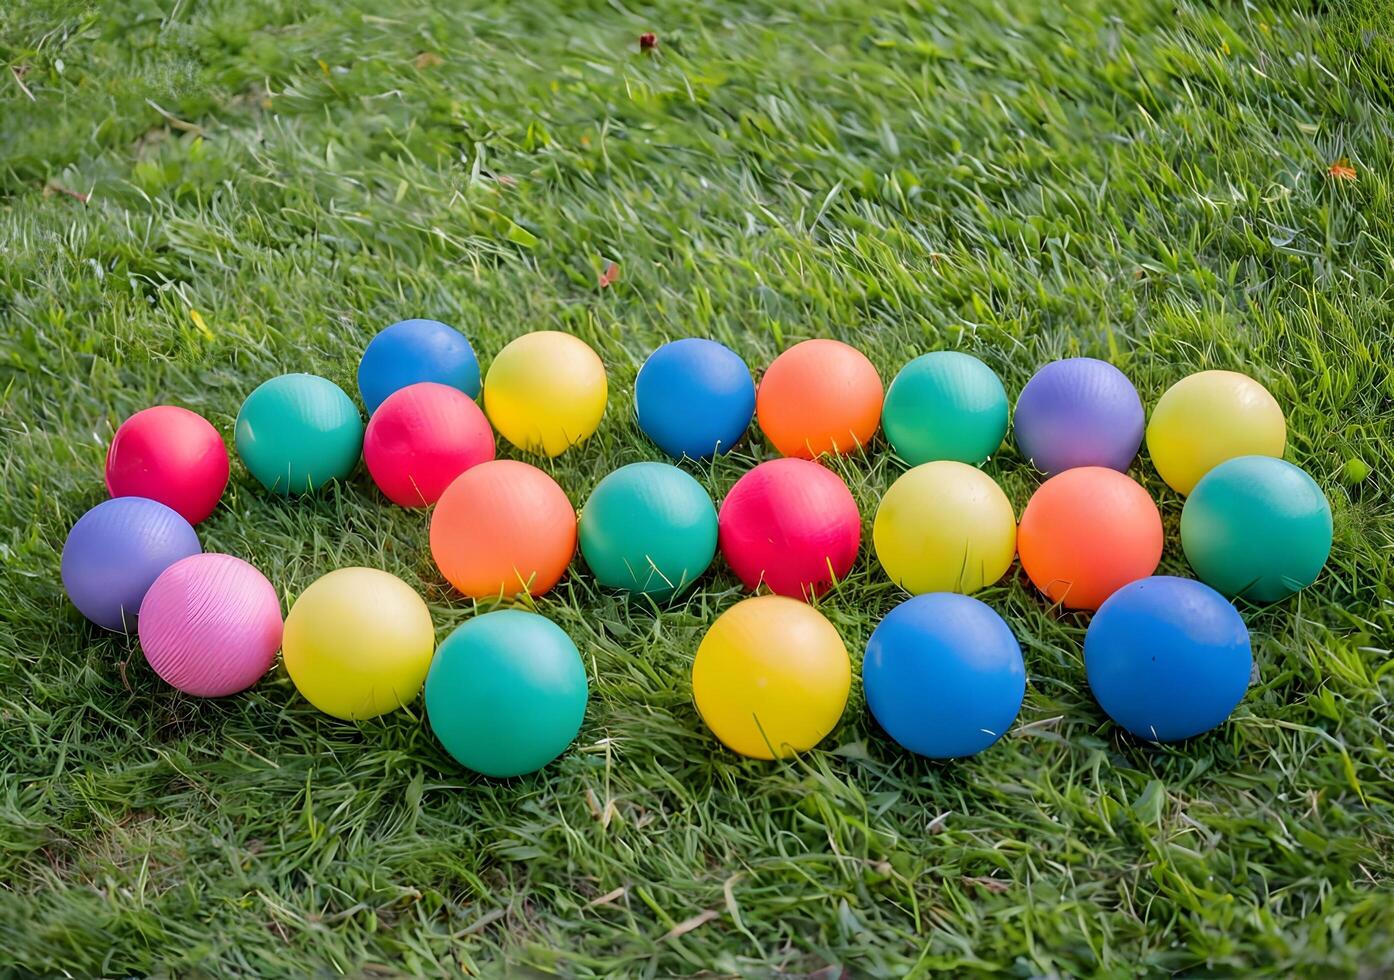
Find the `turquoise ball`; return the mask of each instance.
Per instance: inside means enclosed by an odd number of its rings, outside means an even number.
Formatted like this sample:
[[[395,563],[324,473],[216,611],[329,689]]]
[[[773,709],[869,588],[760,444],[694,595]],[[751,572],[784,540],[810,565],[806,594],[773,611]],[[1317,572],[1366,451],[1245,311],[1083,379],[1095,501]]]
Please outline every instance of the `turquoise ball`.
[[[989,458],[1000,446],[1008,429],[1009,405],[1004,386],[993,370],[975,356],[955,351],[938,351],[919,356],[904,366],[892,381],[883,403],[882,426],[894,452],[912,466],[932,461],[949,460],[977,465]]]
[[[349,477],[361,454],[364,426],[356,406],[342,389],[325,378],[307,374],[287,374],[268,380],[252,392],[243,403],[235,424],[235,446],[248,471],[267,488],[280,495],[294,495],[317,489],[329,481]]]

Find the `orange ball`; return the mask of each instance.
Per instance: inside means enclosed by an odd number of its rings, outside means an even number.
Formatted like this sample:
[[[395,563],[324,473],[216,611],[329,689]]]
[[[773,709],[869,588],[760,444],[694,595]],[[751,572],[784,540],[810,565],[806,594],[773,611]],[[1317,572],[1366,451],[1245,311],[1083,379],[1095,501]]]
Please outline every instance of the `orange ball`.
[[[441,496],[430,521],[430,545],[433,558],[444,577],[461,592],[477,599],[513,597],[526,592],[536,597],[548,591],[561,579],[575,552],[577,541],[577,515],[561,486],[539,468],[518,461],[496,460],[475,465],[456,478]]]
[[[1095,610],[1120,587],[1154,573],[1163,550],[1163,527],[1158,509],[1145,489],[1125,474],[1106,467],[1079,467],[1062,472],[1043,483],[1029,501],[1021,518],[1016,541],[1021,564],[1035,586],[1053,601],[1071,609]]]
[[[846,454],[862,448],[873,438],[879,426],[884,388],[875,367],[863,354],[847,344],[828,339],[813,339],[797,344],[777,357],[766,371],[757,391],[757,419],[766,437],[782,455],[813,459],[825,453]]]

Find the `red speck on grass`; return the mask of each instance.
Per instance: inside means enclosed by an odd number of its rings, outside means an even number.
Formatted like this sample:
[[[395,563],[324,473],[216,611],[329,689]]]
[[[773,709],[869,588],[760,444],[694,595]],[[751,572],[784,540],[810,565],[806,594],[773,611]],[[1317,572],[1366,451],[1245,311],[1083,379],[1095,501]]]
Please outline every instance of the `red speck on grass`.
[[[650,51],[656,48],[658,44],[657,35],[653,32],[645,32],[639,36],[639,46],[641,51]]]

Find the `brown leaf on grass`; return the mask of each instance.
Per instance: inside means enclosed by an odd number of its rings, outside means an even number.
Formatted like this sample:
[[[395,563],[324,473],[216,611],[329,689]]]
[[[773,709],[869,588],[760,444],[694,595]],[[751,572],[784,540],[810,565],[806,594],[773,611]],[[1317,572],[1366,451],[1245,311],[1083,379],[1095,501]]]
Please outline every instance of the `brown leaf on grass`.
[[[609,287],[620,278],[620,268],[618,264],[610,261],[598,278],[599,288],[603,289]]]
[[[444,60],[439,54],[429,51],[423,51],[417,55],[413,61],[414,66],[418,69],[424,69],[436,67],[443,64]]]
[[[667,932],[661,939],[665,940],[679,937],[693,931],[711,921],[720,917],[721,912],[709,909],[678,923]]]
[[[1349,181],[1354,182],[1357,178],[1357,174],[1356,169],[1352,166],[1347,158],[1343,157],[1330,165],[1327,172],[1328,176],[1334,179]]]
[[[90,193],[86,194],[74,191],[55,180],[51,180],[46,183],[43,192],[45,196],[58,193],[68,196],[84,204],[89,203],[90,197]]]
[[[621,886],[601,896],[591,900],[587,904],[588,907],[595,907],[607,905],[623,897],[627,894],[627,888]]]
[[[657,35],[653,32],[645,32],[639,36],[639,44],[640,50],[645,52],[650,51],[656,48],[658,44]]]
[[[989,877],[971,877],[965,876],[960,880],[966,885],[974,885],[982,888],[990,892],[1000,894],[1009,891],[1012,883]]]

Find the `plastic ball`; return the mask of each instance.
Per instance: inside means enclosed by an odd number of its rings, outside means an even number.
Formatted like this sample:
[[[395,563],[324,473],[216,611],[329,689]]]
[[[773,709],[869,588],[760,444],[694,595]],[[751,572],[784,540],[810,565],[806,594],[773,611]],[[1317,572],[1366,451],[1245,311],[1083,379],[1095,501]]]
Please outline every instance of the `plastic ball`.
[[[978,358],[957,351],[940,351],[918,356],[903,367],[888,388],[883,409],[882,424],[888,441],[900,457],[913,465],[940,460],[950,460],[979,465],[997,451],[1007,432],[1009,409],[1006,392],[998,376]]]
[[[1286,461],[1266,456],[1246,456],[1223,462],[1200,479],[1185,504],[1179,526],[1184,553],[1199,578],[1227,596],[1258,602],[1276,602],[1314,583],[1329,556],[1333,538],[1332,514],[1326,497],[1307,472]]]
[[[1240,615],[1219,593],[1198,581],[1167,576],[1141,578],[1119,589],[1098,609],[1087,630],[1084,646],[1086,672],[1092,693],[1105,712],[1118,724],[1139,738],[1159,742],[1172,742],[1198,735],[1221,724],[1246,695],[1253,664],[1249,633]]]
[[[526,593],[537,596],[549,591],[562,577],[576,550],[577,526],[576,513],[562,488],[543,471],[519,461],[495,460],[472,467],[455,480],[442,495],[431,518],[430,549],[441,574],[459,591],[476,599],[507,598]]]
[[[687,338],[663,344],[646,359],[635,381],[635,405],[639,428],[673,459],[689,458],[699,460],[730,451],[746,432],[755,410],[755,386],[745,362],[735,352],[714,340]]]
[[[719,516],[719,543],[722,555],[746,588],[754,591],[762,583],[778,595],[808,599],[820,594],[847,575],[855,562],[861,538],[861,524],[856,502],[842,479],[821,464],[801,459],[777,459],[756,465],[736,482],[721,505]]]
[[[70,530],[61,556],[61,577],[67,594],[81,613],[92,622],[109,630],[129,632],[134,628],[142,602],[149,588],[164,570],[181,559],[202,552],[199,540],[190,523],[168,506],[144,497],[123,497],[106,500],[86,512]]]
[[[977,468],[955,461],[937,461],[919,465],[900,476],[885,493],[878,508],[873,527],[873,540],[877,556],[891,580],[912,594],[931,592],[973,593],[1000,580],[1011,564],[1016,550],[1016,522],[1011,504],[997,483]]]
[[[423,507],[435,503],[453,480],[470,467],[495,458],[494,435],[482,411],[470,397],[454,387],[426,381],[396,390],[381,404],[368,423],[364,437],[363,454],[368,471],[385,496],[402,507]]]
[[[139,640],[146,659],[156,674],[175,689],[200,697],[221,697],[249,689],[268,671],[281,645],[283,623],[279,598],[273,586],[255,567],[234,556],[207,552],[184,558],[165,569],[146,593],[139,614]]]
[[[282,648],[284,665],[298,691],[319,710],[345,720],[364,720],[387,713],[412,701],[420,691],[430,665],[434,644],[434,630],[429,612],[422,598],[402,580],[382,570],[350,566],[328,573],[312,583],[293,604],[285,621]]]
[[[783,596],[761,596],[742,600],[718,617],[700,643],[692,666],[692,687],[696,706],[704,722],[722,743],[739,754],[768,761],[812,748],[835,727],[845,708],[850,689],[851,671],[848,652],[836,629],[820,612],[803,603]]]
[[[1268,390],[1251,378],[1237,372],[1214,370],[1189,375],[1168,389],[1155,406],[1146,431],[1146,441],[1154,466],[1168,485],[1184,496],[1190,493],[1200,478],[1220,463],[1232,458],[1251,455],[1282,457],[1286,444],[1286,426],[1282,410]]]
[[[642,462],[625,466],[607,475],[596,487],[581,512],[579,524],[580,550],[595,579],[604,586],[664,599],[687,589],[702,575],[714,559],[718,538],[717,512],[708,493],[694,478],[671,464]]]
[[[484,384],[484,406],[496,430],[519,449],[554,457],[594,434],[606,409],[607,381],[604,366],[595,351],[577,337],[556,331],[539,331],[520,336],[500,351],[489,368]]]
[[[437,651],[425,683],[425,703],[432,730],[450,755],[463,766],[491,777],[514,777],[539,770],[559,756],[578,735],[589,695],[586,674],[578,649],[564,631],[543,616],[519,610],[501,610],[474,617],[455,629]]]
[[[268,380],[250,394],[240,409],[235,426],[236,449],[250,473],[268,489],[282,495],[298,494],[320,488],[329,481],[348,477],[357,463],[362,446],[364,427],[357,409],[342,389],[328,379],[308,374],[287,374]]]
[[[1035,586],[1047,597],[1069,609],[1095,610],[1112,594],[1126,584],[1153,574],[1163,552],[1163,529],[1159,510],[1145,489],[1123,473],[1104,467],[1083,467],[1067,471],[1044,482],[1033,495],[1022,514],[1017,543],[1022,566]]]
[[[841,454],[856,452],[871,441],[880,423],[883,394],[882,382],[874,366],[861,352],[846,344],[830,339],[812,339],[794,345],[776,358],[765,373],[757,391],[757,412],[760,428],[773,446],[784,456],[812,459],[826,453]]]
[[[157,501],[177,511],[192,525],[207,519],[217,505],[228,482],[230,467],[226,445],[216,429],[202,416],[177,406],[155,406],[136,413],[121,423],[107,452],[105,482],[112,497],[143,497]]]
[[[472,399],[479,394],[481,386],[478,360],[472,347],[464,335],[446,324],[430,319],[409,319],[394,323],[379,332],[367,345],[360,361],[357,378],[361,396],[369,414],[373,414],[392,393],[408,386],[423,382],[433,382],[457,389]]]
[[[1038,469],[1051,476],[1075,467],[1098,466],[1126,472],[1141,446],[1144,428],[1144,411],[1137,391],[1125,375],[1113,365],[1091,358],[1080,357],[1055,361],[1044,366],[1030,379],[1018,398],[1014,419],[1015,438],[1021,454]]]
[[[972,755],[995,743],[1016,719],[1024,699],[1026,677],[1022,651],[1007,623],[994,611],[976,598],[952,593],[932,593],[912,597],[891,610],[875,629],[867,646],[861,670],[868,708],[879,723],[900,746],[929,758],[954,758]]]

